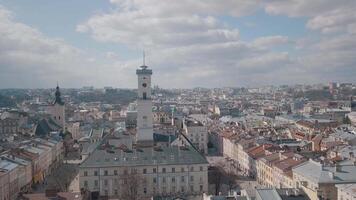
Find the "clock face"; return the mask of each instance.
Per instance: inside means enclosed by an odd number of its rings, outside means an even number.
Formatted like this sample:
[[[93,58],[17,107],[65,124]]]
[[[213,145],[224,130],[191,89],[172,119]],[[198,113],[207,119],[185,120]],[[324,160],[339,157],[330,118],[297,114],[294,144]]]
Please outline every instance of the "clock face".
[[[144,88],[148,86],[146,85],[148,84],[144,83],[142,85]]]

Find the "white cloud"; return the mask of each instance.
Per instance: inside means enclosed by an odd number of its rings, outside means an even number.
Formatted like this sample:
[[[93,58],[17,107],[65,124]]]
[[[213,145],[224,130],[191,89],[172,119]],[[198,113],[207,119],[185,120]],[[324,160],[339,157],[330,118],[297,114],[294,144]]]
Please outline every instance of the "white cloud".
[[[111,59],[118,59],[119,57],[119,55],[117,53],[109,51],[110,52],[106,52],[105,56],[106,54],[106,58]]]
[[[149,0],[145,1],[131,0],[110,0],[118,7],[109,13],[94,15],[86,22],[78,25],[78,30],[90,33],[95,40],[106,42],[115,42],[127,45],[132,48],[143,48],[151,50],[150,62],[159,77],[159,83],[166,87],[179,86],[185,87],[197,85],[216,86],[244,84],[255,84],[259,81],[263,83],[293,82],[314,81],[313,77],[330,78],[331,76],[320,75],[320,71],[328,74],[327,70],[314,70],[318,68],[331,68],[340,79],[344,76],[342,72],[343,68],[347,68],[355,61],[349,56],[349,52],[341,52],[334,48],[354,48],[353,43],[348,42],[349,38],[335,38],[329,36],[320,41],[308,38],[301,38],[294,42],[286,36],[278,35],[266,36],[255,39],[251,42],[241,41],[238,30],[229,26],[219,19],[218,15],[242,16],[250,13],[263,6],[268,14],[287,15],[291,17],[301,17],[306,16],[310,19],[306,25],[310,30],[319,30],[324,33],[339,31],[354,31],[351,12],[343,12],[355,4],[351,1],[345,0],[341,3],[330,0],[300,1],[286,0],[251,1],[245,5],[240,1],[227,1],[223,3],[211,0],[184,1],[167,1]],[[288,44],[296,45],[294,49],[298,56],[285,52],[276,51],[275,47]],[[322,58],[321,49],[327,51],[329,63],[321,62]],[[342,58],[347,60],[350,62],[343,62]],[[132,62],[128,66],[135,67]]]
[[[292,17],[309,17],[308,21],[306,25],[308,29],[315,30],[319,30],[323,33],[330,33],[341,32],[347,30],[348,26],[354,23],[356,19],[356,1],[352,0],[311,0],[282,0],[284,1],[276,0],[268,0],[265,4],[265,9],[267,13],[278,15],[286,15]]]
[[[159,3],[155,0],[142,1],[128,0],[111,0],[118,8],[106,14],[93,15],[87,22],[78,25],[77,29],[89,33],[94,39],[104,42],[115,42],[127,45],[132,48],[144,48],[150,50],[149,60],[148,64],[152,66],[159,77],[159,84],[169,87],[178,86],[184,87],[197,85],[214,86],[222,86],[226,84],[236,84],[237,80],[231,74],[242,76],[250,75],[282,69],[280,66],[291,62],[289,57],[286,53],[272,52],[270,48],[290,42],[287,36],[269,36],[258,38],[251,43],[241,41],[238,30],[227,25],[214,15],[226,13],[235,16],[243,15],[258,8],[257,2],[249,2],[255,6],[244,11],[239,10],[241,1],[227,1],[223,4],[213,1],[191,1],[187,3],[179,1],[164,1]],[[231,80],[226,80],[223,76],[227,77]]]
[[[341,9],[336,9],[326,13],[319,15],[316,16],[307,22],[307,27],[313,30],[319,30],[323,32],[324,33],[330,33],[334,32],[345,31],[349,25],[354,23],[356,19],[356,14],[355,12],[356,6],[353,7]]]
[[[147,0],[143,1],[139,0],[110,0],[110,2],[118,6],[122,11],[128,11],[137,10],[141,12],[149,13],[153,16],[162,16],[166,17],[185,15],[189,15],[193,13],[200,15],[210,15],[227,14],[233,16],[240,16],[250,14],[258,9],[259,5],[262,0],[224,0],[223,2],[214,0],[183,0],[175,1]]]
[[[146,10],[134,10],[125,12],[119,11],[110,14],[96,15],[91,18],[84,24],[78,25],[77,30],[88,32],[98,41],[123,43],[131,46],[146,47],[162,47],[183,46],[198,43],[205,43],[224,42],[232,40],[238,40],[239,36],[239,31],[234,29],[227,29],[212,16],[208,16],[204,17],[196,15],[179,16],[171,17],[156,17]]]
[[[257,38],[252,42],[252,45],[256,47],[263,48],[273,47],[274,46],[288,43],[289,41],[287,36],[281,36],[277,35],[279,36],[268,36]]]
[[[13,17],[13,13],[4,7],[0,5],[0,88],[13,87],[54,87],[57,81],[64,87],[75,87],[92,84],[102,85],[109,85],[113,83],[118,84],[125,84],[128,79],[124,76],[119,79],[115,76],[109,74],[122,73],[123,65],[117,64],[112,66],[96,63],[96,58],[89,55],[85,52],[64,42],[60,39],[49,38],[36,29],[22,23],[17,22]]]
[[[353,1],[343,0],[342,4],[332,0],[314,0],[286,1],[271,0],[263,1],[227,0],[223,2],[212,0],[181,1],[135,0],[111,0],[114,7],[106,13],[95,14],[75,28],[77,32],[88,34],[98,42],[123,44],[127,47],[135,50],[144,48],[147,52],[147,64],[153,68],[155,77],[152,82],[163,87],[182,87],[205,86],[211,87],[291,83],[328,81],[337,79],[351,82],[356,74],[354,53],[356,49],[355,36],[356,29],[352,12],[345,12],[353,7]],[[134,69],[142,63],[140,59],[122,61],[117,53],[112,51],[104,52],[102,57],[88,54],[84,51],[67,44],[63,40],[46,37],[40,31],[18,22],[11,17],[11,12],[4,8],[0,8],[0,83],[13,83],[12,79],[19,79],[22,85],[35,87],[62,80],[72,86],[91,85],[101,86],[112,85],[121,87],[136,86]],[[282,35],[263,36],[248,42],[241,40],[240,31],[221,20],[220,15],[229,15],[235,17],[250,14],[262,7],[270,14],[286,15],[292,17],[307,17],[307,27],[309,31],[334,34],[322,34],[312,37],[292,39]],[[293,49],[296,53],[288,51],[293,45],[297,45]]]

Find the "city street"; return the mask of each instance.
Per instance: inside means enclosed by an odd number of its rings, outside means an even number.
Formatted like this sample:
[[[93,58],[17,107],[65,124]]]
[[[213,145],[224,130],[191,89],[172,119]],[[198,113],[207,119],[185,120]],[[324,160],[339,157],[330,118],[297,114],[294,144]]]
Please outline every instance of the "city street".
[[[68,191],[73,192],[80,192],[79,183],[79,174],[77,174],[77,175],[72,181],[69,186]]]
[[[54,172],[46,177],[45,176],[44,182],[33,186],[33,188],[32,192],[35,193],[41,193],[45,192],[46,189],[57,189],[61,191],[67,191],[80,192],[79,188],[78,167],[78,163],[80,163],[80,161],[74,160],[70,160],[66,161],[66,160],[56,169],[52,171]]]
[[[241,172],[234,163],[221,156],[215,156],[213,157],[207,157],[207,159],[210,164],[212,170],[209,174],[209,191],[215,191],[216,184],[218,184],[219,190],[222,194],[227,194],[230,189],[239,191],[244,189],[245,190],[250,191],[258,186],[257,181],[249,177],[243,176]],[[220,178],[216,178],[217,175],[223,176]],[[217,172],[215,171],[217,170],[219,171],[219,169],[224,171]],[[233,177],[233,180],[230,178]]]

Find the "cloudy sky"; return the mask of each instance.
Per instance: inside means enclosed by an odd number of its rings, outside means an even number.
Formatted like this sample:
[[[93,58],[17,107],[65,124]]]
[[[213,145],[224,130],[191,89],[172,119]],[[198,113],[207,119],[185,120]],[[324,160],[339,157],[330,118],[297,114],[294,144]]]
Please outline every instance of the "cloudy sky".
[[[146,51],[146,62],[154,71],[153,82],[163,88],[196,87],[253,86],[304,83],[319,83],[333,81],[356,82],[356,0],[163,0],[60,0],[56,1],[40,0],[0,0],[0,88],[44,88],[55,87],[57,80],[62,87],[79,87],[90,85],[97,87],[109,86],[120,87],[136,87],[135,69],[142,64],[142,49]]]

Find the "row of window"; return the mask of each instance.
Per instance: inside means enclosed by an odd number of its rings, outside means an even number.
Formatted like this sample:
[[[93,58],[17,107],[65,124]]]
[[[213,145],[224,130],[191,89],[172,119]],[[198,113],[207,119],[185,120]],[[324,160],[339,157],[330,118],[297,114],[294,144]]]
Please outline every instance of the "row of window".
[[[16,126],[19,125],[15,122],[2,122],[1,121],[0,126]]]
[[[137,169],[132,168],[131,170],[131,174],[135,174],[137,173]],[[171,167],[171,172],[173,173],[178,172],[174,166],[172,169]],[[104,176],[108,176],[109,174],[108,170],[104,170]],[[147,174],[148,172],[148,171],[145,167],[142,172],[143,174]],[[118,175],[118,170],[113,170],[113,175]],[[153,168],[152,171],[152,173],[157,173],[157,168]],[[199,171],[203,171],[205,167],[201,166],[199,167]],[[166,173],[167,172],[166,168],[162,168],[162,173]],[[180,170],[180,172],[185,172],[185,168],[183,166]],[[84,171],[84,176],[88,176],[88,171]],[[94,176],[98,176],[98,171],[94,171]],[[123,173],[124,174],[128,174],[128,171],[125,169]],[[190,171],[194,171],[195,170],[193,166],[190,169]]]
[[[172,177],[171,180],[172,183],[176,183],[178,177]],[[181,176],[180,179],[180,181],[184,183],[186,179],[186,177],[185,176]],[[120,180],[116,179],[113,179],[114,183],[114,185],[119,186],[118,181]],[[97,181],[99,180],[94,180],[94,187],[98,187],[99,182]],[[162,178],[162,183],[167,183],[167,179],[169,178],[163,177]],[[104,181],[104,186],[108,186],[108,181],[106,178]],[[190,176],[190,182],[194,182],[194,176]],[[154,177],[152,180],[153,183],[157,183],[157,178]],[[123,184],[127,184],[127,179],[123,179],[122,182]],[[200,178],[200,182],[204,181],[203,180],[201,176]],[[142,181],[146,183],[146,179],[145,179]],[[87,186],[85,182],[86,182],[85,180],[84,185]]]
[[[0,133],[3,133],[1,132],[6,133],[17,133],[17,127],[13,127],[7,128],[9,127],[1,128],[0,126]]]
[[[178,192],[176,186],[172,186],[171,189],[171,193],[175,193]],[[183,193],[187,191],[186,190],[185,186],[181,186],[179,191]],[[162,188],[162,192],[163,194],[167,193],[167,187],[163,186]],[[113,194],[116,195],[118,195],[118,188],[117,188],[113,190]],[[193,192],[194,192],[194,185],[190,185],[190,191]],[[202,192],[203,190],[203,185],[199,185],[199,191]],[[147,189],[145,186],[143,189],[143,193],[146,194],[147,194]],[[98,187],[98,182],[96,179],[94,182],[95,187]],[[84,181],[84,186],[87,187],[88,187],[88,181]],[[104,194],[106,195],[110,195],[108,193],[108,190],[104,190]],[[156,193],[156,187],[153,187],[153,193]],[[106,184],[107,186],[107,180],[105,180],[104,185]]]
[[[180,179],[181,182],[185,182],[185,176],[181,176]],[[176,183],[176,177],[172,177],[171,180],[172,183]],[[194,176],[190,176],[190,182],[194,182]],[[166,177],[162,177],[162,183],[166,183]],[[153,178],[153,182],[156,183],[156,178]],[[202,177],[200,177],[200,182],[204,181],[203,180]]]

